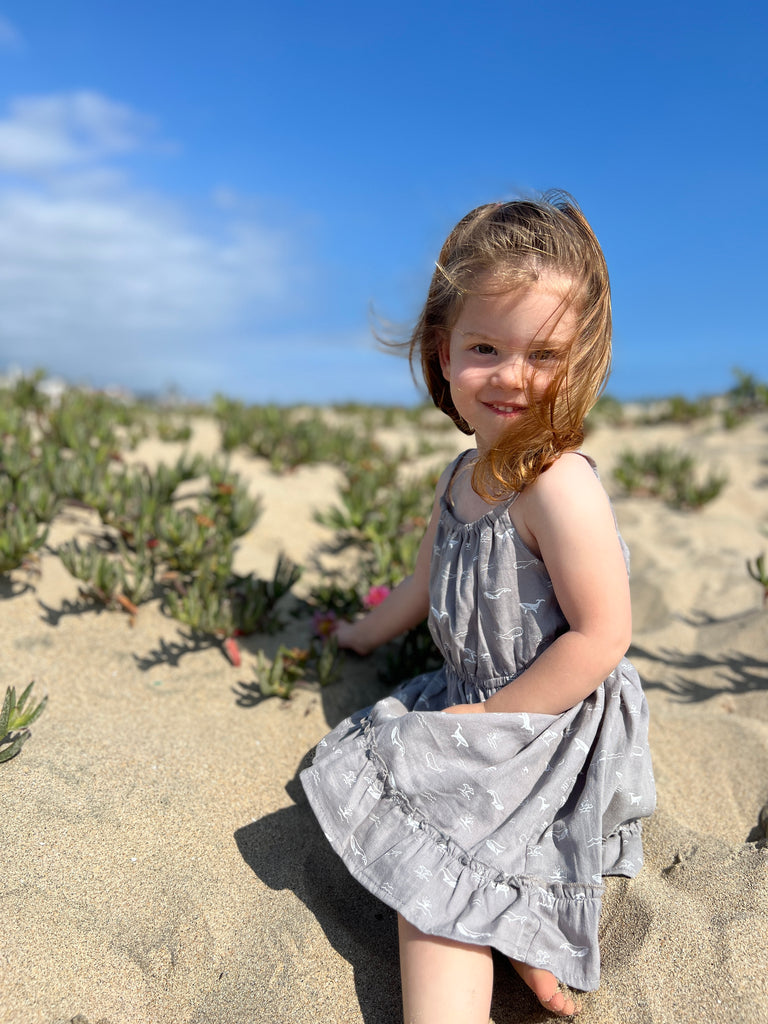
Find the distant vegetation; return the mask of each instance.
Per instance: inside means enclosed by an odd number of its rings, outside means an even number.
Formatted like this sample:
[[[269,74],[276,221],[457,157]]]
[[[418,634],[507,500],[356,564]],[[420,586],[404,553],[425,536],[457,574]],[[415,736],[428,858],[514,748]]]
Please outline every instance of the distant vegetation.
[[[609,394],[603,394],[588,416],[588,425],[593,426],[601,423],[615,426],[650,425],[669,423],[686,424],[709,418],[716,418],[727,429],[732,429],[753,415],[768,410],[768,384],[762,383],[753,375],[736,368],[732,371],[736,382],[721,395],[690,399],[680,395],[673,395],[666,398],[623,404]]]
[[[644,495],[661,498],[674,508],[683,509],[696,509],[716,498],[727,482],[727,476],[711,473],[701,481],[696,471],[695,461],[691,456],[666,447],[658,447],[650,451],[639,454],[631,451],[625,451],[620,454],[613,471],[614,477],[627,495]]]
[[[281,649],[271,664],[261,655],[254,670],[260,694],[288,696],[299,678],[328,682],[338,674],[339,658],[332,641],[333,617],[355,615],[378,593],[393,586],[412,569],[443,456],[432,469],[415,471],[414,461],[435,453],[453,434],[449,420],[426,405],[410,409],[348,405],[323,407],[249,406],[218,395],[211,410],[177,405],[169,408],[69,387],[50,398],[41,372],[0,388],[0,576],[25,571],[30,584],[42,549],[49,550],[50,523],[66,506],[91,510],[99,524],[90,540],[62,543],[55,552],[79,585],[79,603],[118,609],[134,617],[145,603],[154,599],[199,642],[218,644],[233,663],[239,664],[238,636],[274,632],[284,623],[280,611],[303,570],[278,554],[271,579],[235,574],[232,559],[239,539],[258,524],[262,503],[229,467],[229,454],[237,449],[266,460],[274,473],[290,473],[303,466],[328,462],[342,472],[336,501],[316,513],[317,520],[333,532],[332,553],[352,547],[357,555],[343,576],[328,571],[309,596],[305,614],[315,617],[316,638],[305,651]],[[680,509],[695,509],[716,497],[726,482],[721,474],[702,476],[689,455],[662,446],[642,454],[624,451],[613,472],[624,493],[653,495]],[[768,386],[737,370],[734,386],[719,398],[692,402],[680,397],[633,408],[632,423],[689,422],[700,417],[718,417],[728,429],[768,407]],[[199,414],[212,415],[220,430],[221,452],[211,459],[185,453],[153,469],[128,463],[124,456],[147,436],[182,444],[190,440]],[[425,628],[408,635],[393,655],[393,677],[403,678],[435,663],[435,653]],[[9,689],[6,733],[17,731],[14,753],[29,722],[28,688],[18,701]],[[606,423],[619,429],[628,423],[626,406],[605,395],[590,416],[590,424]],[[406,448],[387,441],[387,431],[407,423],[412,427]],[[749,571],[765,586],[765,569],[759,558]],[[45,705],[45,697],[33,711],[36,717]]]

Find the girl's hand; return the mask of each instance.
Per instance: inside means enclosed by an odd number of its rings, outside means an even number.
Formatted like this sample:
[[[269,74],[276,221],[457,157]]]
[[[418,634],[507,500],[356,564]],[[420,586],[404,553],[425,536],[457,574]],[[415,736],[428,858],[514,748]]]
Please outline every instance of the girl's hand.
[[[359,655],[364,656],[370,654],[370,648],[360,639],[359,621],[353,623],[341,620],[337,624],[334,633],[338,643],[339,648],[351,650]]]
[[[485,713],[485,705],[483,701],[479,703],[454,705],[444,709],[446,713],[457,715],[462,714],[468,714]]]

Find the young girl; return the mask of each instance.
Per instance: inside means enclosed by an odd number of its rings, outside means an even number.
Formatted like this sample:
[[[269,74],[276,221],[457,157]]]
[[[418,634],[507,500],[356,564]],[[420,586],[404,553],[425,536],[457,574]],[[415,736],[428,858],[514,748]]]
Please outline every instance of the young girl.
[[[598,928],[603,875],[635,875],[642,863],[640,821],[654,809],[655,797],[647,739],[648,712],[637,673],[625,659],[631,628],[626,551],[592,462],[580,453],[584,418],[603,388],[610,364],[610,290],[603,253],[586,220],[569,197],[550,193],[541,200],[484,205],[468,214],[451,233],[443,247],[411,345],[435,404],[477,442],[443,472],[414,572],[364,618],[338,627],[339,644],[363,655],[426,618],[446,662],[441,669],[406,682],[388,698],[344,721],[319,744],[313,766],[301,774],[308,798],[329,841],[358,881],[398,912],[405,1024],[488,1024],[492,985],[491,946],[503,952],[545,1008],[561,1018],[579,1011],[560,983],[587,991],[599,982]]]

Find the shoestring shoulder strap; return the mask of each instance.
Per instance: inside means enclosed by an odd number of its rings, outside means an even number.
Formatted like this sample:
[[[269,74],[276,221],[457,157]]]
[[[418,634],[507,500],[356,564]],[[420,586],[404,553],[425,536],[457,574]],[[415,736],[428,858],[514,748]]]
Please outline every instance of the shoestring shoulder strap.
[[[465,463],[467,457],[471,455],[474,449],[467,449],[458,456],[455,462],[444,493],[445,501],[449,508],[453,508],[452,490],[453,484],[459,470]]]

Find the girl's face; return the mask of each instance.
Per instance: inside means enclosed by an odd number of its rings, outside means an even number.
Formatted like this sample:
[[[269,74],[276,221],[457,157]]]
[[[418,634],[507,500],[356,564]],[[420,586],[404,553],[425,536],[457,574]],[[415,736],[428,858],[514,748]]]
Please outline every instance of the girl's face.
[[[571,281],[552,273],[529,286],[509,292],[469,295],[452,330],[447,332],[440,348],[440,361],[443,375],[449,383],[452,399],[459,414],[475,430],[478,449],[482,452],[493,446],[508,427],[527,410],[530,402],[543,394],[570,348],[576,328],[576,314],[566,303]]]

